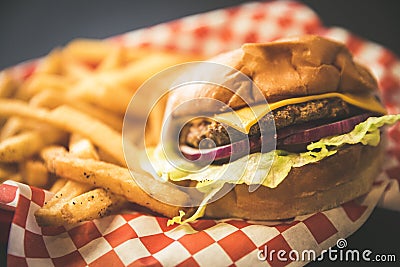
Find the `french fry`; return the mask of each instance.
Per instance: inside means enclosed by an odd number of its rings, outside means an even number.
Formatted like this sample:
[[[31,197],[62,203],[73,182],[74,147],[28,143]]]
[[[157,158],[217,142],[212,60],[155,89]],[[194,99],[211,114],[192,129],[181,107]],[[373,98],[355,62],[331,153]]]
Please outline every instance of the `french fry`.
[[[58,131],[46,132],[44,138],[44,133],[39,131],[27,131],[29,132],[24,132],[1,141],[0,144],[0,162],[16,162],[21,161],[28,158],[37,153],[43,148],[48,145],[55,143],[60,143],[64,137],[64,133]]]
[[[30,185],[38,187],[43,187],[47,185],[49,181],[49,178],[47,170],[43,163],[43,162],[36,160],[29,160],[22,162],[20,165],[20,171],[23,181]]]
[[[83,80],[69,91],[69,93],[73,98],[77,98],[93,104],[96,104],[110,111],[115,112],[121,115],[125,113],[127,106],[128,106],[132,96],[132,92],[131,92],[126,88],[114,83],[111,79],[111,83],[107,76],[102,75],[100,76],[93,76]]]
[[[63,51],[64,55],[74,59],[92,64],[98,64],[106,57],[113,46],[111,43],[93,39],[76,39],[68,44]]]
[[[168,97],[165,94],[156,104],[150,112],[146,126],[145,137],[146,146],[156,146],[159,142],[160,137],[160,133],[162,133],[162,125],[164,113],[166,106]]]
[[[46,122],[60,129],[70,132],[76,132],[92,141],[96,145],[118,160],[120,164],[125,165],[125,160],[122,145],[122,138],[119,132],[115,131],[111,127],[92,117],[67,106],[61,106],[51,111],[46,109],[29,106],[25,102],[17,100],[10,100],[8,101],[0,100],[0,116],[20,116]]]
[[[122,166],[119,162],[118,160],[117,160],[109,154],[102,149],[98,149],[99,160],[110,163],[120,166]]]
[[[168,53],[159,52],[155,53],[149,54],[147,56],[130,63],[125,67],[121,69],[113,69],[109,71],[105,71],[89,77],[83,80],[70,91],[73,96],[92,103],[96,103],[109,110],[120,114],[124,114],[134,92],[139,88],[142,83],[155,74],[166,68],[189,60],[189,56],[185,55],[179,55]]]
[[[12,76],[9,71],[8,71],[5,70],[0,72],[0,98],[7,98],[12,96],[15,92],[17,88],[17,82],[12,77]]]
[[[66,184],[67,180],[62,178],[58,178],[53,184],[50,188],[49,191],[53,193],[56,193]]]
[[[57,225],[67,224],[66,223],[61,212],[62,207],[70,200],[74,198],[87,191],[92,189],[92,186],[74,181],[68,180],[56,191],[54,196],[40,209],[35,213],[36,218],[40,226]],[[70,147],[70,152],[76,156],[83,158],[92,158],[97,159],[98,157],[97,153],[94,147],[88,140],[83,138],[76,134],[72,134],[70,138],[69,149]],[[60,154],[64,152],[60,150]]]
[[[174,66],[174,65],[189,61],[194,59],[193,57],[186,55],[180,55],[169,53],[159,52],[149,54],[145,57],[139,59],[133,62],[131,62],[122,70],[114,70],[112,74],[108,76],[110,80],[114,81],[114,84],[129,88],[134,92],[143,84],[147,79],[168,67]]]
[[[40,108],[44,108],[53,109],[60,105],[64,104],[68,101],[65,100],[65,94],[60,92],[56,92],[49,90],[44,90],[34,95],[29,101],[29,105]]]
[[[5,123],[2,128],[0,132],[0,141],[4,140],[17,134],[21,131],[23,123],[22,119],[19,117],[10,117]]]
[[[37,221],[40,226],[56,226],[66,224],[72,224],[102,217],[123,206],[125,202],[123,198],[105,190],[103,188],[99,188],[86,192],[91,189],[91,185],[85,184],[75,181],[69,180],[59,190],[52,199],[51,199],[40,209],[35,214]],[[72,134],[69,145],[71,154],[81,158],[87,158],[98,159],[97,153],[94,147],[88,140],[83,138],[76,134]],[[61,150],[56,150],[56,154],[65,152]]]
[[[50,132],[59,131],[59,130],[52,126],[48,124],[39,121],[29,120],[19,117],[10,117],[7,121],[3,127],[0,132],[0,141],[8,138],[28,130],[36,130],[40,132]]]
[[[64,55],[64,63],[62,67],[65,75],[75,82],[76,82],[89,76],[92,75],[93,70],[87,65],[82,62],[79,61],[72,58],[69,58]]]
[[[35,215],[40,226],[43,226],[68,224],[72,224],[101,217],[107,215],[113,210],[120,208],[125,202],[123,198],[105,190],[103,188],[99,188],[80,194],[79,193],[89,190],[92,186],[74,181],[68,181],[45,206],[38,211]],[[86,139],[84,139],[74,133],[70,140],[70,153],[81,158],[98,158],[96,151],[92,144]],[[68,191],[68,197],[65,196]]]
[[[169,217],[176,216],[179,212],[180,207],[174,206],[161,202],[150,196],[137,185],[130,172],[127,168],[120,167],[113,164],[97,161],[90,159],[81,159],[74,157],[66,152],[63,148],[57,147],[43,149],[41,155],[45,162],[49,171],[58,175],[58,176],[93,185],[102,187],[116,194],[124,196],[127,200],[148,208],[154,211]],[[163,195],[160,197],[168,198],[175,203],[182,203],[182,207],[187,202],[188,198],[187,194],[172,187],[164,183],[158,182],[151,177],[145,177],[148,182],[147,186]],[[144,175],[137,173],[136,176]]]
[[[117,47],[112,47],[112,48],[108,54],[100,63],[96,69],[96,72],[102,72],[114,69],[116,69],[122,66],[124,62],[124,51],[125,51],[123,47],[115,46]]]
[[[46,74],[54,74],[61,75],[62,73],[62,50],[58,48],[57,48],[52,51],[38,63],[38,65],[35,70],[35,74],[41,73]]]
[[[120,207],[128,200],[134,202],[170,217],[178,215],[178,208],[164,204],[147,195],[135,182],[126,166],[122,143],[122,131],[123,117],[133,94],[144,81],[165,68],[194,58],[190,56],[163,52],[140,48],[125,47],[113,42],[87,39],[79,39],[69,43],[65,48],[56,48],[47,56],[37,61],[36,69],[24,80],[20,79],[21,75],[8,70],[0,72],[0,180],[12,179],[37,186],[48,186],[49,177],[59,177],[50,189],[55,195],[35,215],[40,225],[56,225],[69,224],[100,217]],[[146,142],[154,144],[158,141],[164,103],[161,103],[161,108],[156,108],[150,116],[146,132]],[[157,187],[159,192],[175,199],[174,202],[186,203],[188,196],[184,193],[149,177],[147,186]],[[68,132],[70,135],[69,152],[59,147],[45,148],[52,144],[65,145]],[[44,163],[36,158],[40,152]]]
[[[122,138],[120,134],[105,124],[85,114],[67,106],[61,106],[51,111],[47,118],[49,122],[60,128],[70,132],[78,133],[82,136],[87,138],[93,142],[94,144],[103,149],[112,156],[117,159],[119,163],[125,165],[125,160],[122,145]]]
[[[35,217],[39,226],[57,226],[65,224],[61,212],[62,207],[70,200],[75,197],[90,190],[93,186],[85,184],[80,184],[80,186],[76,186],[76,182],[71,181],[67,181],[65,185],[48,201],[44,203],[46,204],[42,208],[38,209],[35,213]]]
[[[29,106],[27,102],[21,100],[13,99],[0,99],[0,117],[4,117],[17,116],[41,121],[45,121],[49,111],[48,109],[40,108]]]
[[[124,199],[120,196],[111,193],[107,191],[102,188],[95,189],[77,196],[69,201],[62,207],[61,212],[64,221],[69,224],[73,224],[87,220],[97,219],[109,214],[114,210],[118,209],[124,205]]]
[[[27,132],[14,136],[13,136],[0,142],[0,161],[5,162],[17,162],[22,160],[31,156],[45,146],[45,145],[39,132]]]
[[[158,49],[157,52],[152,49],[140,47],[123,47],[124,62],[124,66],[125,66],[130,63],[137,61],[146,57],[156,52],[157,53],[159,53]],[[178,58],[180,56],[182,56],[177,54]]]
[[[91,142],[87,139],[81,137],[80,135],[76,134],[72,134],[70,138],[69,151],[72,155],[76,156],[83,159],[93,159],[98,160],[99,156],[95,148]]]
[[[43,107],[53,109],[61,105],[67,105],[96,118],[100,120],[110,126],[114,129],[120,132],[122,131],[122,127],[123,121],[122,117],[112,113],[108,111],[98,107],[79,100],[75,99],[69,95],[57,92],[46,90],[39,93],[32,97],[29,103],[36,107]]]
[[[67,91],[72,82],[69,78],[64,76],[52,74],[41,73],[30,77],[24,84],[20,89],[19,95],[24,99],[29,98],[43,90],[53,90],[59,92],[63,92]]]
[[[119,132],[122,132],[123,122],[123,117],[117,114],[112,113],[97,106],[87,103],[79,101],[72,101],[65,104],[75,109],[99,120],[109,126],[113,129]]]

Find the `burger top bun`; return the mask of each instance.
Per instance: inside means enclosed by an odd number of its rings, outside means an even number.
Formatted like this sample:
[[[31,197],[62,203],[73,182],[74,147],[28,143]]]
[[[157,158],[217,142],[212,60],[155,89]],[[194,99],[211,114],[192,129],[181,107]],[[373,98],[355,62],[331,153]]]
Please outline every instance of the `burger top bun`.
[[[252,80],[258,89],[250,82],[238,77],[237,73],[231,69],[211,71],[196,68],[185,74],[193,76],[193,81],[200,80],[221,81],[219,86],[208,84],[192,84],[175,91],[171,95],[168,108],[174,109],[185,101],[201,98],[209,98],[219,100],[232,109],[239,109],[245,106],[265,101],[273,102],[289,98],[331,92],[366,93],[375,91],[378,83],[366,68],[353,61],[353,57],[345,45],[319,36],[308,35],[296,38],[284,39],[268,43],[251,43],[245,44],[239,49],[219,55],[209,61],[229,66],[240,71]],[[175,115],[184,115],[195,114],[199,111],[220,112],[224,110],[214,105],[205,106],[204,102],[198,104],[194,102],[176,110]]]

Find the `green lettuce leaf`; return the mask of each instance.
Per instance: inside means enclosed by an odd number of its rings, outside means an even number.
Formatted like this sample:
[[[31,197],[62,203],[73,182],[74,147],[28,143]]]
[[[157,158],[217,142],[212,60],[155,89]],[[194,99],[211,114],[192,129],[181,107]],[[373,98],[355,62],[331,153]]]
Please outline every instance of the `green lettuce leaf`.
[[[365,121],[355,126],[355,128],[349,133],[330,137],[324,138],[317,142],[312,144],[308,145],[307,149],[312,150],[329,146],[333,146],[337,147],[344,144],[354,144],[361,143],[364,145],[377,146],[380,141],[380,133],[379,129],[385,125],[391,125],[395,123],[400,120],[400,114],[395,115],[387,115],[379,117],[370,117]]]
[[[168,226],[175,224],[173,223],[184,224],[190,222],[192,222],[204,216],[205,210],[208,203],[211,198],[217,193],[221,190],[225,183],[223,182],[216,182],[212,184],[213,185],[207,187],[209,191],[206,191],[203,199],[196,211],[193,215],[188,218],[184,220],[183,219],[185,212],[181,210],[179,211],[179,215],[174,217],[173,218],[168,220],[167,225]]]
[[[238,184],[257,185],[261,184],[266,187],[275,188],[283,181],[290,171],[292,167],[299,167],[307,164],[316,162],[324,158],[336,153],[336,150],[330,151],[325,148],[318,152],[311,151],[303,153],[297,154],[279,150],[272,151],[268,153],[255,153],[232,162],[221,166],[211,165],[206,169],[201,172],[189,174],[186,176],[171,180],[175,181],[190,180],[198,181],[196,186],[198,190],[205,193],[209,190],[208,187],[217,181],[225,183]]]

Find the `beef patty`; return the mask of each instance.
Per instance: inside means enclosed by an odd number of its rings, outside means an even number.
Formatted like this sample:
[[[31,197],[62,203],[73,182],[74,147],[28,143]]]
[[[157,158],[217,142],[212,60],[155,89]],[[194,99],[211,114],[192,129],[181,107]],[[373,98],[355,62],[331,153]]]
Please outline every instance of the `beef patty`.
[[[298,125],[314,121],[324,123],[335,121],[360,113],[361,110],[345,102],[339,98],[330,98],[328,99],[314,100],[298,104],[292,104],[277,109],[270,112],[260,119],[258,123],[254,124],[251,128],[248,135],[250,137],[260,136],[261,131],[260,128],[265,129],[271,129],[273,118],[275,121],[275,126],[277,131],[291,125]],[[211,120],[201,119],[197,119],[185,125],[180,134],[180,143],[188,145],[198,149],[201,141],[207,138],[212,139],[216,146],[226,145],[244,138],[244,134],[237,130],[227,125]],[[206,141],[206,144],[202,143],[202,148],[213,147],[210,141],[208,146]]]

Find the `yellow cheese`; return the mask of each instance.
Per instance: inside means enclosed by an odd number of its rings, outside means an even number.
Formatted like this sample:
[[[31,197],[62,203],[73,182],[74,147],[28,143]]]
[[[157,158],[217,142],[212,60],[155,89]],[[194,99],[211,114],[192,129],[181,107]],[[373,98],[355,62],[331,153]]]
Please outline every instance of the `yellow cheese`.
[[[290,104],[297,104],[313,100],[331,98],[337,97],[350,104],[358,107],[367,110],[383,114],[387,113],[385,109],[379,101],[371,94],[365,95],[359,95],[336,93],[328,93],[324,94],[292,98],[283,100],[265,105],[266,104],[243,108],[237,111],[218,114],[214,115],[213,119],[219,122],[224,123],[244,133],[248,133],[252,125],[254,125],[257,121],[268,113],[268,112]]]

